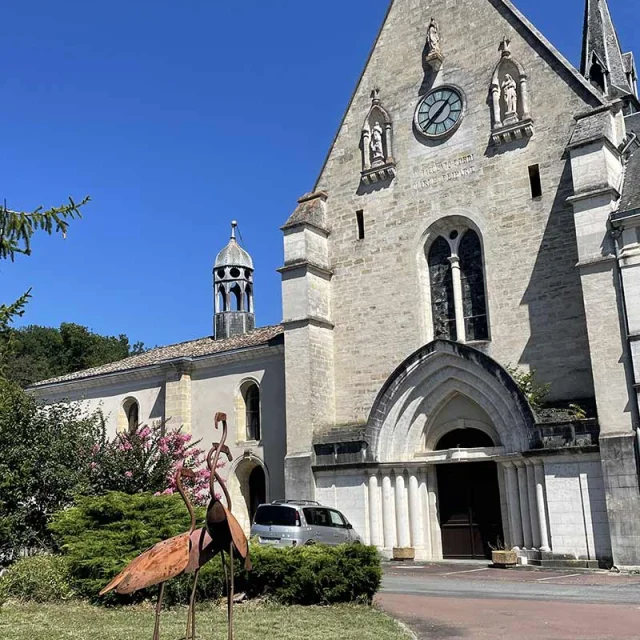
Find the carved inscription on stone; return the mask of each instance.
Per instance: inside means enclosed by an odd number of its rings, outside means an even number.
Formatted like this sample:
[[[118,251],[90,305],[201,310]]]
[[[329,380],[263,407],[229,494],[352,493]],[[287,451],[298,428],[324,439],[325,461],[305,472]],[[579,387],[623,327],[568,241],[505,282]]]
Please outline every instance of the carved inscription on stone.
[[[446,160],[428,165],[419,169],[414,172],[414,176],[416,180],[412,185],[414,189],[419,190],[437,186],[475,174],[477,170],[475,155],[472,153],[450,160]]]

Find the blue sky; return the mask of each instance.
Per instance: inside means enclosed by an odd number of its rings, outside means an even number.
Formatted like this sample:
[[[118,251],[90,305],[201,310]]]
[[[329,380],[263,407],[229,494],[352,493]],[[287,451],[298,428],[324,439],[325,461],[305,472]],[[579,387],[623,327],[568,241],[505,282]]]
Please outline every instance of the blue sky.
[[[54,325],[68,320],[107,334],[123,333],[152,347],[211,334],[212,319],[211,268],[216,252],[227,242],[230,220],[238,218],[244,243],[256,262],[256,303],[258,324],[273,324],[281,320],[280,278],[276,270],[282,264],[282,226],[301,194],[311,189],[387,8],[387,0],[228,0],[111,0],[107,2],[22,0],[2,3],[3,58],[0,74],[0,145],[0,195],[11,208],[29,209],[91,194],[93,200],[81,221],[73,225],[67,239],[40,237],[33,242],[33,256],[0,265],[0,300],[7,303],[32,286],[34,296],[21,323]],[[579,63],[584,0],[516,0],[516,4],[575,65]],[[640,22],[640,2],[609,0],[624,48],[640,53],[635,29]]]

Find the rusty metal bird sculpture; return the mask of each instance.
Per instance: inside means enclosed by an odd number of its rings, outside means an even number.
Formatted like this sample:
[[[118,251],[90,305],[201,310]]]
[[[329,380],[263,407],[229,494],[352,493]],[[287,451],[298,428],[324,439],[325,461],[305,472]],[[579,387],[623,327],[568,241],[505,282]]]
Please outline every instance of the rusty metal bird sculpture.
[[[232,457],[228,448],[225,444],[227,436],[227,415],[219,412],[215,417],[215,429],[222,422],[222,438],[220,443],[214,444],[207,458],[209,467],[211,471],[210,482],[211,501],[208,506],[206,516],[206,528],[216,549],[220,552],[227,583],[228,607],[228,639],[233,640],[234,567],[233,563],[234,553],[244,559],[245,570],[251,570],[248,541],[241,526],[231,512],[232,508],[232,501],[225,484],[217,472],[217,465],[220,454],[224,453],[231,462]],[[215,494],[215,485],[216,480],[223,491],[227,504],[226,508]],[[228,574],[224,560],[224,553],[229,554],[229,572]]]
[[[190,564],[192,545],[192,537],[195,533],[196,517],[190,501],[184,490],[182,483],[182,477],[195,478],[195,472],[189,469],[181,468],[176,473],[175,481],[176,486],[189,512],[191,523],[189,530],[182,534],[160,542],[144,552],[136,558],[103,588],[99,595],[101,596],[111,591],[121,594],[131,594],[142,589],[160,584],[160,589],[157,602],[153,640],[159,640],[160,620],[165,583],[186,571]],[[189,615],[189,621],[192,615],[190,610]]]

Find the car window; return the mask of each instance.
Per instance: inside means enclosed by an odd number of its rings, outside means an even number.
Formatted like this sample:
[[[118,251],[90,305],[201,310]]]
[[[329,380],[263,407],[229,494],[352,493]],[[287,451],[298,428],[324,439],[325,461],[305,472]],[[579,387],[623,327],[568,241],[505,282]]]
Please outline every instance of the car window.
[[[273,526],[296,526],[296,510],[289,507],[270,505],[259,506],[255,516],[254,523],[258,525]]]
[[[344,528],[346,525],[344,519],[340,513],[336,511],[330,510],[330,514],[332,525],[335,527],[340,527]]]
[[[315,526],[321,526],[330,527],[332,526],[331,517],[328,509],[315,507],[311,508],[305,508],[303,511],[308,524]]]

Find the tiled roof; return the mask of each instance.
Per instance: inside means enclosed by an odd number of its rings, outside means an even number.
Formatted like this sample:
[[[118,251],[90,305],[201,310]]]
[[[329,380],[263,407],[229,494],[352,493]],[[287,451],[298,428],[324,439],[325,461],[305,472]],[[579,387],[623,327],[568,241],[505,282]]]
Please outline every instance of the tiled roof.
[[[283,335],[283,328],[280,324],[257,329],[246,334],[222,340],[215,340],[211,337],[204,338],[150,350],[142,354],[134,356],[112,363],[36,383],[30,388],[34,388],[122,372],[161,364],[170,361],[183,358],[196,358],[219,354],[266,345]]]

